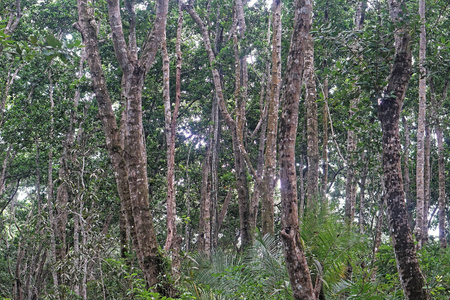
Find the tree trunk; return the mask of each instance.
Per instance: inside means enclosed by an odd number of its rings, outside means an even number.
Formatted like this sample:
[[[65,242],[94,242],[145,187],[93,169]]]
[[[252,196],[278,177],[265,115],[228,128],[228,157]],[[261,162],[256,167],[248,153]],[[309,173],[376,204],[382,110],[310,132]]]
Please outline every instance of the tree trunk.
[[[426,124],[425,129],[425,135],[424,154],[425,158],[424,163],[424,201],[423,220],[422,237],[421,241],[422,245],[426,244],[428,240],[428,212],[431,198],[431,193],[430,189],[432,169],[431,161],[430,156],[431,148],[430,131],[429,126],[430,125]]]
[[[414,230],[419,249],[421,248],[423,239],[423,227],[426,220],[424,220],[424,202],[425,200],[424,181],[425,153],[424,155],[425,139],[425,127],[426,105],[426,70],[424,65],[426,57],[426,41],[425,18],[425,0],[419,0],[419,13],[422,24],[421,26],[419,48],[419,66],[420,70],[419,79],[419,106],[417,130],[417,147],[416,170],[416,217],[415,230]]]
[[[137,59],[137,49],[135,45],[135,31],[133,27],[133,15],[130,24],[130,46],[126,45],[120,14],[119,0],[108,0],[109,21],[111,28],[115,54],[123,73],[122,84],[122,94],[126,102],[124,114],[123,137],[117,125],[111,101],[108,92],[100,58],[98,45],[97,30],[93,9],[89,0],[77,0],[79,19],[75,26],[82,34],[85,45],[95,93],[99,108],[99,116],[102,122],[106,140],[106,144],[115,175],[120,198],[124,205],[134,247],[148,286],[153,287],[162,280],[164,271],[163,262],[157,243],[149,207],[149,199],[146,163],[147,161],[143,135],[142,114],[142,92],[145,76],[154,60],[165,29],[168,9],[168,0],[158,0],[154,24],[141,50],[141,57]],[[158,290],[164,293],[164,286],[159,286]],[[133,7],[134,2],[130,1],[129,5]]]
[[[181,95],[181,34],[183,18],[183,12],[181,9],[181,3],[179,3],[179,13],[177,29],[176,54],[177,58],[176,65],[176,90],[174,108],[173,114],[172,112],[170,96],[170,86],[169,82],[170,74],[170,63],[167,48],[166,34],[164,30],[162,45],[164,87],[163,91],[165,118],[165,126],[167,146],[167,235],[164,250],[167,251],[173,248],[172,244],[177,234],[176,221],[176,208],[175,173],[175,154],[176,134],[177,120]]]
[[[274,234],[274,200],[275,174],[277,162],[276,160],[277,150],[276,152],[277,138],[279,101],[281,81],[281,0],[274,0],[272,4],[272,24],[273,28],[272,41],[272,66],[270,84],[270,90],[268,102],[267,130],[263,172],[261,184],[261,207],[262,229],[262,234]]]
[[[215,55],[212,49],[208,31],[204,23],[190,4],[182,6],[187,11],[198,26],[201,32],[211,68],[216,95],[218,99],[219,108],[224,119],[231,132],[232,138],[234,157],[235,155],[235,172],[239,205],[240,223],[240,233],[242,244],[244,248],[252,243],[252,238],[250,221],[250,206],[246,167],[245,168],[246,155],[245,150],[242,144],[243,132],[245,121],[245,103],[241,97],[243,96],[238,97],[238,101],[236,107],[236,122],[229,113],[227,107],[223,93],[221,79],[218,70],[215,66]],[[236,80],[236,84],[240,85],[240,80]],[[242,78],[245,82],[245,71]],[[247,167],[252,167],[248,163]],[[245,86],[244,82],[241,86]]]
[[[439,124],[435,125],[436,138],[437,136],[438,156],[438,165],[439,197],[439,218],[438,216],[439,222],[439,240],[441,249],[447,247],[446,235],[445,230],[446,204],[446,199],[445,201],[446,196],[445,187],[445,167],[444,152],[443,137],[442,130]]]
[[[286,75],[284,99],[282,109],[280,128],[280,168],[281,190],[281,203],[282,207],[281,212],[281,234],[285,259],[294,298],[295,300],[315,299],[314,291],[308,265],[304,253],[302,243],[300,239],[298,215],[297,196],[297,184],[295,160],[295,149],[298,120],[299,103],[304,70],[305,46],[311,27],[312,1],[295,0],[295,16],[290,48],[288,56]]]
[[[405,116],[403,114],[402,121],[404,134],[405,138],[403,156],[403,172],[404,186],[404,190],[406,198],[406,202],[408,215],[408,219],[411,229],[413,225],[412,212],[414,208],[414,205],[410,191],[410,187],[409,164],[409,151],[410,143],[409,126]]]
[[[411,38],[407,29],[399,26],[402,19],[399,11],[407,10],[403,3],[399,3],[395,0],[388,0],[389,8],[392,21],[396,24],[395,37],[395,57],[384,93],[384,97],[378,101],[379,115],[382,128],[383,166],[386,197],[389,219],[390,233],[395,253],[400,280],[406,299],[429,299],[425,287],[424,279],[419,266],[414,244],[408,223],[401,169],[399,122],[400,114],[411,74],[411,57],[410,42]]]
[[[346,189],[345,214],[345,220],[349,228],[352,224],[355,216],[356,196],[357,189],[356,178],[356,158],[357,140],[355,132],[350,123],[350,128],[347,132],[347,166]],[[356,31],[362,31],[365,18],[365,12],[367,4],[367,1],[360,1],[357,6],[354,23]],[[354,98],[350,100],[349,119],[351,121],[353,117],[360,101],[360,91],[359,87],[355,87],[357,95]],[[357,55],[360,56],[359,52]]]
[[[211,246],[211,228],[210,217],[211,213],[210,210],[211,206],[210,199],[210,169],[211,153],[210,148],[211,138],[209,140],[202,166],[202,180],[201,184],[200,207],[199,236],[198,241],[198,250],[209,254]]]
[[[432,119],[435,124],[435,130],[437,143],[438,165],[438,182],[439,196],[438,205],[439,211],[438,215],[439,225],[438,224],[439,232],[439,243],[441,248],[447,248],[447,242],[445,229],[446,207],[445,175],[445,167],[444,146],[443,131],[441,127],[441,122],[438,114],[442,106],[442,101],[446,99],[447,93],[448,81],[445,83],[441,101],[438,102],[436,99],[436,93],[435,88],[433,82],[433,78],[430,78],[430,93],[432,105],[432,112],[433,116]]]
[[[308,168],[307,177],[306,206],[309,211],[314,210],[317,205],[315,202],[318,197],[319,169],[319,157],[318,134],[318,119],[315,75],[314,60],[314,41],[311,35],[309,35],[306,41],[304,74],[306,101],[306,114],[307,152],[307,162]]]
[[[324,80],[323,89],[323,94],[324,100],[322,116],[323,120],[322,119],[323,133],[322,149],[323,153],[322,156],[323,162],[323,166],[322,189],[322,196],[324,200],[326,199],[328,180],[329,167],[328,156],[328,76],[326,76]]]

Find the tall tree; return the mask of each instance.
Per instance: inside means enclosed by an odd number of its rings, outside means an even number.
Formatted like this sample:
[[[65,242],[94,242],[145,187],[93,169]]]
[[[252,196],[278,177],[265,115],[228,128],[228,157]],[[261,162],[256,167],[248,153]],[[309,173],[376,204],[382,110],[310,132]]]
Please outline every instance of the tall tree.
[[[125,40],[121,16],[121,8],[118,0],[108,0],[108,13],[114,48],[116,58],[123,73],[122,78],[122,96],[125,104],[121,127],[124,130],[119,130],[106,83],[105,77],[102,67],[98,44],[97,29],[92,2],[88,0],[78,0],[78,22],[74,25],[82,34],[85,45],[93,86],[106,139],[106,145],[115,174],[119,196],[124,205],[134,247],[137,254],[138,260],[148,285],[153,288],[164,276],[163,260],[159,252],[151,214],[149,206],[149,198],[146,149],[144,144],[142,116],[142,93],[145,77],[154,60],[165,30],[168,8],[168,0],[158,0],[156,4],[156,14],[153,26],[142,47],[140,59],[138,58],[134,15],[130,16],[129,41],[128,46]],[[130,0],[129,6],[134,7],[134,1]]]
[[[357,186],[356,183],[356,161],[357,139],[354,129],[350,128],[347,132],[347,166],[346,189],[345,214],[345,219],[349,227],[352,223],[355,215],[356,197]],[[354,21],[355,31],[362,31],[365,18],[365,12],[367,5],[367,1],[365,0],[359,2],[356,10]],[[350,100],[349,119],[351,120],[353,117],[360,101],[360,91],[358,87],[355,87],[356,91],[356,95]],[[359,52],[357,55],[360,56]]]
[[[410,44],[411,38],[403,18],[407,9],[404,1],[388,0],[391,20],[395,23],[395,58],[388,79],[388,83],[381,98],[378,103],[379,118],[382,126],[383,167],[387,206],[389,217],[389,229],[394,249],[398,271],[406,299],[429,299],[422,274],[418,262],[414,244],[408,223],[401,169],[401,151],[399,128],[399,119],[409,80],[411,76],[411,66],[412,62]]]
[[[422,246],[423,234],[424,221],[425,182],[424,184],[425,152],[425,127],[426,105],[426,70],[425,66],[426,52],[426,35],[425,12],[425,0],[419,0],[419,13],[421,24],[420,32],[419,51],[419,108],[417,126],[417,147],[416,170],[416,212],[415,233],[419,248]]]
[[[281,0],[274,0],[272,4],[272,26],[273,30],[272,37],[272,65],[270,83],[270,89],[268,101],[267,131],[266,138],[266,142],[264,160],[264,166],[261,184],[262,197],[261,205],[262,231],[263,235],[267,233],[274,234],[274,202],[275,172],[277,163],[276,158],[277,151],[276,150],[278,119],[279,101],[281,81]]]
[[[296,0],[294,6],[294,24],[288,57],[281,118],[280,129],[280,169],[281,191],[281,234],[285,259],[294,299],[298,300],[315,299],[314,291],[309,269],[300,237],[299,228],[297,197],[297,185],[295,155],[295,149],[298,121],[299,102],[304,71],[307,40],[310,33],[312,13],[312,1]]]

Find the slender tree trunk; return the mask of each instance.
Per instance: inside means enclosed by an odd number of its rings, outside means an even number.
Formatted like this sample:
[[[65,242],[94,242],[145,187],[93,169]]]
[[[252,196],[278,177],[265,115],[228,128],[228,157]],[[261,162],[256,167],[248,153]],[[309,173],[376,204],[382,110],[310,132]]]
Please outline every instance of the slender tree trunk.
[[[409,126],[405,115],[403,115],[402,118],[403,129],[405,138],[403,156],[403,172],[404,186],[404,190],[406,198],[408,217],[409,224],[411,228],[413,224],[412,213],[414,206],[414,202],[412,201],[412,197],[410,191],[410,187],[409,164],[409,151],[410,143]]]
[[[209,140],[202,166],[202,181],[201,185],[200,206],[199,238],[198,239],[198,250],[202,251],[209,254],[211,246],[211,228],[210,217],[211,213],[210,210],[211,206],[210,201],[210,165],[211,157],[210,144],[211,138]]]
[[[369,167],[369,158],[367,157],[367,153],[363,153],[363,160],[365,161],[365,165],[363,170],[361,174],[360,191],[359,215],[359,231],[362,235],[364,233],[364,229],[365,221],[364,217],[365,199],[365,194],[366,180]]]
[[[281,203],[282,207],[281,212],[281,234],[285,259],[294,298],[297,300],[316,299],[308,266],[300,237],[299,228],[297,198],[297,184],[295,160],[295,149],[298,121],[299,102],[304,71],[305,46],[311,27],[312,1],[295,0],[294,8],[295,16],[290,48],[288,56],[286,75],[285,88],[280,127],[280,168],[281,190]]]
[[[318,199],[319,185],[318,187],[319,179],[319,157],[318,134],[318,119],[316,89],[314,59],[314,41],[311,35],[308,36],[306,43],[304,69],[305,90],[306,98],[306,114],[307,152],[307,162],[308,166],[307,179],[307,191],[306,206],[308,210],[315,209],[316,205],[315,201]]]
[[[439,193],[438,206],[439,210],[438,214],[439,226],[438,224],[439,232],[439,242],[441,248],[447,248],[447,242],[445,229],[446,209],[446,202],[445,179],[445,167],[444,146],[443,131],[441,125],[441,121],[439,117],[439,112],[442,106],[442,101],[446,98],[447,94],[448,80],[444,86],[444,89],[441,101],[437,102],[435,88],[433,82],[433,78],[430,78],[430,87],[431,93],[430,93],[432,105],[432,111],[433,115],[432,119],[435,124],[434,128],[435,130],[437,143],[438,165],[438,186]]]
[[[426,57],[426,41],[425,18],[425,0],[419,0],[419,13],[422,24],[421,26],[419,48],[419,66],[420,70],[419,79],[419,106],[417,130],[417,147],[416,170],[416,217],[415,230],[414,230],[418,244],[419,249],[421,248],[423,239],[423,227],[425,222],[424,217],[424,201],[425,196],[424,185],[424,176],[425,156],[424,152],[425,142],[425,127],[426,105],[426,70],[424,65]]]
[[[431,197],[430,185],[431,183],[431,175],[432,167],[430,157],[431,148],[430,131],[429,126],[430,125],[426,124],[425,129],[425,137],[424,154],[425,158],[424,163],[424,204],[423,217],[422,240],[421,242],[423,246],[427,243],[428,239],[428,213]]]
[[[375,265],[378,251],[381,244],[381,239],[383,223],[383,219],[385,206],[384,192],[382,193],[378,193],[378,198],[379,206],[378,213],[376,221],[375,232],[372,260],[372,265],[373,267],[371,275],[371,281],[374,282],[376,278],[376,273],[377,271]]]
[[[328,76],[326,76],[324,81],[323,88],[323,94],[324,100],[322,116],[323,120],[322,119],[323,133],[322,149],[323,153],[322,156],[323,162],[323,166],[322,189],[322,196],[324,200],[326,199],[328,180],[329,167],[328,156]]]
[[[345,214],[345,220],[349,228],[352,224],[354,219],[356,202],[356,195],[357,189],[356,178],[356,158],[357,138],[354,129],[350,128],[347,132],[347,166],[346,189]],[[367,5],[367,0],[359,2],[356,11],[354,23],[355,23],[355,31],[362,31],[365,18],[365,12]],[[357,91],[357,96],[350,100],[349,119],[350,121],[353,117],[360,101],[360,91],[358,87],[354,87]]]
[[[236,108],[236,122],[231,116],[228,111],[222,89],[221,79],[218,70],[215,66],[215,55],[212,49],[207,28],[201,19],[190,4],[182,6],[187,11],[200,29],[205,47],[211,67],[216,95],[218,99],[219,107],[222,115],[231,132],[232,138],[233,148],[235,159],[235,173],[237,184],[237,189],[239,205],[240,223],[240,233],[242,244],[244,248],[252,243],[252,239],[251,226],[249,221],[250,211],[250,206],[246,167],[246,155],[245,150],[242,144],[243,132],[245,120],[245,103],[241,97],[238,97],[238,102]],[[236,84],[241,84],[240,80],[236,80]],[[244,71],[243,77],[245,81],[246,75]],[[252,167],[247,162],[247,167]],[[256,174],[253,169],[251,174]],[[246,85],[243,82],[243,87]]]
[[[266,144],[264,158],[264,166],[261,184],[261,207],[262,229],[262,234],[274,234],[274,200],[275,174],[277,162],[276,160],[277,150],[276,152],[277,138],[279,101],[281,82],[281,0],[274,0],[272,4],[272,22],[273,26],[272,43],[272,66],[270,84],[270,92],[268,102],[267,132],[266,137]]]
[[[424,279],[419,266],[414,243],[408,224],[401,170],[401,165],[399,123],[400,114],[411,74],[411,55],[410,44],[411,38],[407,29],[399,26],[402,19],[400,12],[406,10],[405,3],[399,3],[395,0],[388,0],[391,19],[396,24],[395,37],[395,57],[384,93],[384,97],[379,100],[379,118],[381,122],[383,136],[382,140],[383,152],[383,166],[387,205],[389,217],[389,230],[394,248],[401,285],[404,291],[405,299],[429,299],[425,286]]]
[[[445,230],[446,205],[445,176],[445,166],[444,153],[443,136],[441,128],[439,124],[435,128],[436,135],[437,139],[438,153],[438,168],[439,176],[438,174],[439,188],[439,218],[438,216],[439,222],[439,240],[441,249],[447,247],[446,235]]]
[[[175,173],[175,155],[176,133],[177,120],[180,102],[181,94],[181,34],[183,18],[183,13],[181,9],[181,3],[179,3],[179,13],[177,29],[176,56],[177,56],[176,69],[176,90],[174,108],[173,114],[172,112],[170,96],[170,86],[169,82],[170,74],[170,63],[167,48],[166,33],[163,34],[162,48],[163,64],[164,88],[163,93],[165,117],[165,125],[167,145],[167,236],[164,248],[166,252],[173,247],[173,242],[177,234],[176,221],[176,208]]]

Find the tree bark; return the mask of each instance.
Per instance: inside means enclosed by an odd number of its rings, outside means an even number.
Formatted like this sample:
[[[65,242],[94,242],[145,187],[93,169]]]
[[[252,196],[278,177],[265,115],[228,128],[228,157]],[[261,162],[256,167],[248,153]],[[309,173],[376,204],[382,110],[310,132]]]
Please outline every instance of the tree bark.
[[[276,150],[277,140],[278,116],[281,81],[281,0],[274,0],[272,4],[272,24],[273,28],[272,39],[272,58],[271,62],[272,66],[270,84],[270,92],[268,100],[268,108],[267,125],[266,142],[264,158],[264,165],[261,186],[261,208],[262,230],[262,234],[274,234],[274,200],[275,174],[277,162],[276,158],[277,154],[277,148]]]
[[[307,178],[307,191],[306,204],[307,210],[314,210],[317,205],[315,202],[318,198],[319,184],[319,157],[318,134],[318,119],[316,89],[314,59],[314,41],[311,35],[308,35],[306,42],[304,69],[305,91],[306,96],[305,100],[306,104],[306,112],[307,154],[307,163],[308,167]]]
[[[210,146],[211,138],[209,140],[202,166],[202,180],[201,184],[200,207],[199,236],[197,246],[199,250],[209,254],[211,246],[211,228],[210,217],[211,213],[210,210],[211,206],[210,199],[210,167],[211,155]]]
[[[445,167],[444,146],[443,131],[441,126],[441,122],[439,116],[439,112],[442,107],[442,100],[446,98],[447,93],[448,81],[446,82],[442,96],[441,101],[437,102],[435,87],[433,83],[433,77],[430,80],[430,92],[432,107],[432,111],[433,115],[432,119],[434,122],[434,127],[436,135],[437,144],[438,162],[438,187],[439,193],[438,206],[439,210],[438,214],[439,226],[438,224],[439,232],[439,243],[441,248],[447,248],[447,242],[445,229],[446,209],[446,202],[445,179]]]
[[[311,25],[312,5],[312,1],[295,0],[295,10],[294,25],[288,57],[285,86],[280,127],[280,168],[281,190],[281,202],[282,206],[281,213],[281,235],[283,244],[283,248],[286,264],[294,297],[295,300],[315,299],[314,291],[308,265],[304,253],[299,231],[298,211],[297,200],[297,184],[295,160],[295,149],[298,120],[299,103],[304,69],[305,47],[310,31]]]
[[[425,197],[424,184],[425,150],[425,127],[426,105],[426,70],[424,65],[426,57],[426,41],[425,18],[425,0],[419,0],[419,11],[420,19],[422,23],[420,31],[419,52],[419,67],[420,71],[419,78],[419,106],[417,130],[417,147],[416,170],[416,217],[415,230],[414,230],[419,249],[421,248],[423,239],[423,227],[426,220],[424,220],[424,205]]]
[[[408,215],[408,219],[410,227],[413,227],[412,212],[414,205],[410,191],[410,187],[409,164],[409,151],[410,143],[409,126],[406,118],[403,114],[402,119],[403,128],[405,139],[403,151],[403,172],[404,186],[404,190],[406,198],[406,202]]]
[[[395,56],[394,61],[383,96],[378,102],[379,116],[382,128],[383,166],[387,205],[389,217],[389,230],[394,248],[401,285],[404,291],[405,299],[430,299],[425,288],[424,279],[419,266],[414,244],[408,223],[401,170],[401,165],[399,123],[400,114],[411,74],[411,62],[412,64],[410,45],[411,38],[407,29],[399,25],[402,20],[402,11],[407,10],[403,3],[399,3],[395,0],[388,0],[391,19],[396,25],[395,34]]]
[[[428,212],[431,198],[431,193],[430,189],[432,169],[430,154],[431,150],[430,129],[428,123],[425,126],[425,132],[424,155],[424,197],[423,218],[422,237],[421,241],[423,247],[428,241]]]
[[[141,51],[141,56],[138,60],[134,46],[134,27],[130,31],[130,47],[126,44],[121,21],[119,0],[108,0],[108,11],[115,54],[123,73],[122,84],[122,95],[126,103],[124,115],[123,136],[117,125],[101,64],[98,45],[97,28],[90,0],[77,0],[79,20],[74,26],[82,33],[92,78],[94,91],[96,96],[99,108],[99,116],[102,122],[106,140],[106,144],[115,175],[120,198],[124,205],[134,247],[148,286],[153,287],[160,281],[164,272],[163,261],[158,247],[149,206],[149,197],[146,162],[146,153],[143,136],[142,113],[142,92],[145,76],[153,63],[165,29],[168,9],[168,0],[158,0],[154,24]],[[164,286],[159,286],[158,290],[164,293]],[[132,27],[134,22],[129,22]]]

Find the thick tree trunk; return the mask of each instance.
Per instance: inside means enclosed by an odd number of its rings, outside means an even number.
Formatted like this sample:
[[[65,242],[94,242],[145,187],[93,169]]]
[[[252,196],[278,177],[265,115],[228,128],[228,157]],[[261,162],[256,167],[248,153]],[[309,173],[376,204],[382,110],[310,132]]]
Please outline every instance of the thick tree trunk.
[[[388,80],[388,84],[384,92],[384,97],[379,100],[379,118],[381,122],[383,137],[382,141],[383,151],[383,160],[384,179],[386,191],[386,198],[389,217],[389,230],[394,248],[398,271],[406,299],[429,299],[425,287],[424,279],[419,266],[414,243],[408,224],[401,170],[401,165],[399,123],[400,114],[411,74],[411,55],[410,44],[411,38],[406,28],[398,27],[395,31],[395,59]],[[395,0],[388,1],[392,21],[398,25],[402,20],[400,12],[406,9],[403,3],[399,3]]]
[[[277,153],[276,149],[277,141],[278,115],[280,90],[281,84],[281,0],[274,0],[272,4],[272,24],[273,28],[272,41],[272,66],[270,84],[270,91],[268,101],[267,131],[266,138],[266,143],[264,159],[264,166],[261,184],[261,207],[262,229],[262,234],[274,234],[274,200],[275,174],[277,162],[276,159]]]
[[[134,247],[148,286],[153,287],[160,282],[164,271],[162,258],[159,252],[150,212],[146,163],[147,161],[143,135],[141,98],[145,75],[154,61],[157,50],[161,42],[166,23],[168,7],[168,0],[158,0],[155,21],[141,52],[141,56],[138,61],[134,45],[135,35],[134,27],[130,31],[130,47],[126,45],[121,21],[119,1],[115,0],[108,0],[109,21],[111,28],[115,54],[123,73],[122,84],[122,94],[125,99],[123,137],[117,125],[101,64],[98,43],[96,23],[94,17],[93,9],[89,0],[77,0],[79,19],[75,26],[82,34],[85,45],[95,93],[99,108],[99,116],[102,122],[106,140],[106,144],[115,175],[120,198],[124,205]],[[165,287],[157,287],[162,293]]]
[[[423,234],[422,230],[425,222],[424,217],[424,201],[425,196],[424,185],[424,174],[425,156],[424,152],[425,142],[425,127],[426,105],[426,70],[424,65],[426,56],[426,42],[425,19],[425,0],[419,0],[419,13],[422,24],[421,27],[419,47],[419,66],[420,70],[419,79],[419,106],[417,130],[417,147],[416,170],[416,214],[415,233],[419,248],[422,246]]]
[[[285,88],[280,127],[280,168],[281,190],[281,202],[282,206],[281,213],[281,234],[285,259],[291,285],[293,291],[294,299],[299,300],[316,299],[309,270],[300,237],[299,228],[297,198],[297,184],[295,160],[295,149],[298,120],[299,103],[304,69],[305,48],[306,42],[310,33],[311,23],[312,5],[312,1],[295,0],[295,18],[287,64]]]

